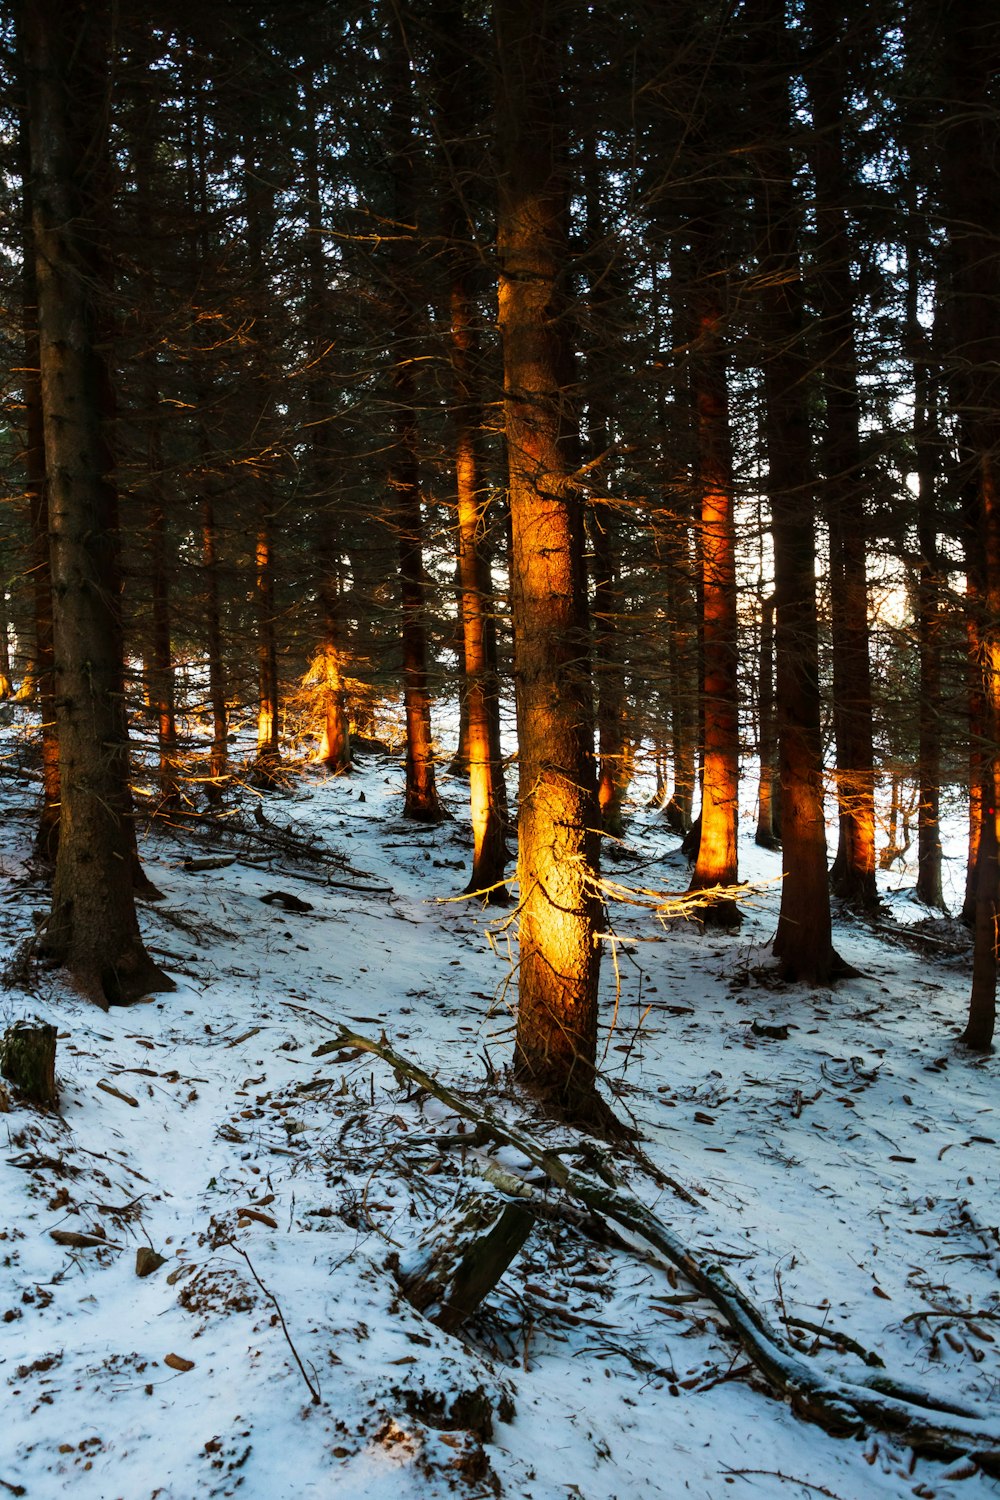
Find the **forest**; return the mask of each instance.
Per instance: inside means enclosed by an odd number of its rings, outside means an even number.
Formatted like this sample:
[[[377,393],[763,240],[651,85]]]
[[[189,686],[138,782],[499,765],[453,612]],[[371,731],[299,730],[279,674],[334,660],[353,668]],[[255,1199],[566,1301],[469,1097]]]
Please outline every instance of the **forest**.
[[[475,979],[511,1017],[503,1056],[474,1100],[444,1032],[408,1057],[387,1012],[378,1041],[341,1018],[324,1044],[341,1061],[387,1064],[409,1107],[413,1091],[567,1195],[563,1224],[598,1220],[668,1262],[708,1298],[754,1374],[825,1430],[890,1432],[937,1463],[1000,1471],[996,1379],[933,1395],[895,1371],[850,1382],[801,1361],[801,1334],[780,1333],[720,1265],[707,1263],[621,1165],[677,1190],[607,1065],[641,942],[672,944],[677,1016],[686,1011],[683,966],[716,955],[715,978],[804,1008],[853,1006],[894,943],[946,966],[961,1021],[934,1012],[917,1035],[991,1110],[1000,898],[1000,17],[976,0],[9,0],[0,6],[0,805],[14,926],[6,926],[0,1072],[42,1112],[11,1141],[41,1178],[60,1157],[41,1148],[58,1092],[51,1053],[21,1072],[23,1047],[53,1047],[62,1003],[88,1037],[130,1036],[141,1005],[190,1015],[190,953],[215,928],[191,877],[229,881],[236,901],[248,869],[380,900],[439,901],[442,943],[474,940],[504,969]],[[490,1247],[469,1307],[434,1319],[448,1334],[484,1307],[534,1226],[555,1212],[535,1181],[528,1209],[508,1181],[448,1232]],[[504,1483],[480,1459],[492,1420],[447,1483],[500,1494]],[[312,905],[285,889],[254,922],[311,922]],[[405,991],[406,936],[382,963],[386,996]],[[753,1022],[752,1040],[787,1042],[790,1009]],[[970,1293],[980,1331],[999,1316],[995,1292]],[[13,997],[33,996],[46,1014],[34,1031]],[[892,1032],[874,1010],[858,1048]],[[904,917],[886,892],[913,874]],[[590,1141],[579,1172],[554,1153]]]

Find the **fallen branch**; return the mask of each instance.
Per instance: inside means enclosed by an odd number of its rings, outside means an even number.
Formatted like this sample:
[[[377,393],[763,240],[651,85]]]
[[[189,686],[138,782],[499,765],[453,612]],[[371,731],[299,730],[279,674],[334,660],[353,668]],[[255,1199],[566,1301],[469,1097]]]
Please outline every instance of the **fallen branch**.
[[[311,1396],[312,1404],[317,1405],[321,1403],[321,1396],[318,1388],[308,1374],[292,1339],[281,1307],[276,1297],[262,1282],[247,1252],[230,1239],[229,1244],[245,1261],[255,1282],[274,1308],[280,1323],[284,1336],[298,1368]]]
[[[844,1380],[795,1348],[767,1319],[719,1263],[703,1261],[634,1195],[569,1167],[555,1151],[542,1149],[529,1137],[496,1116],[466,1101],[416,1064],[400,1056],[385,1041],[376,1041],[341,1026],[335,1039],[338,1047],[362,1049],[383,1059],[399,1077],[409,1079],[481,1129],[499,1144],[515,1148],[555,1184],[599,1215],[612,1219],[681,1270],[690,1283],[715,1306],[759,1371],[799,1415],[839,1434],[855,1434],[867,1425],[901,1436],[915,1449],[940,1458],[971,1454],[992,1469],[1000,1469],[1000,1413],[953,1401],[882,1374],[861,1375],[857,1380]]]

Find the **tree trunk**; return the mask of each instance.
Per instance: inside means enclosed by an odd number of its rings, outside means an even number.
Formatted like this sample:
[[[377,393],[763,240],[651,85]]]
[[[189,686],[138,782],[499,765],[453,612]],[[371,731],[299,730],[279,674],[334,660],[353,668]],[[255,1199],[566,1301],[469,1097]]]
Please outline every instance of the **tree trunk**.
[[[470,783],[470,807],[474,846],[468,892],[482,892],[489,903],[507,906],[505,820],[506,801],[500,743],[499,694],[490,564],[486,546],[489,497],[483,479],[480,434],[484,419],[477,384],[478,343],[473,292],[476,256],[464,203],[464,186],[474,170],[475,117],[471,108],[469,59],[475,54],[461,4],[451,0],[440,8],[438,51],[436,61],[440,138],[448,144],[441,194],[442,232],[448,255],[452,413],[456,502],[460,630],[464,683],[460,742],[455,761],[463,759]]]
[[[782,815],[782,894],[774,949],[783,977],[825,984],[844,968],[833,948],[824,811],[814,541],[813,476],[806,397],[810,367],[803,340],[802,292],[798,256],[798,210],[794,199],[789,134],[788,70],[782,65],[789,50],[782,7],[778,0],[752,0],[747,11],[756,97],[758,191],[760,306],[763,330],[767,449],[774,552],[776,612],[776,688]]]
[[[55,691],[62,772],[61,829],[45,949],[68,969],[79,986],[103,1007],[174,986],[147,955],[139,935],[133,896],[134,847],[125,715],[116,492],[104,423],[109,379],[98,339],[99,303],[106,282],[102,179],[106,170],[109,16],[103,5],[70,12],[57,0],[36,0],[23,14],[38,305],[39,346],[46,463],[49,485],[50,558],[54,608]]]
[[[304,92],[304,109],[307,240],[305,253],[310,295],[304,334],[313,347],[311,368],[314,373],[307,386],[306,399],[310,489],[319,510],[319,591],[324,636],[311,674],[321,685],[324,732],[317,760],[336,776],[352,770],[347,694],[344,676],[343,627],[341,617],[340,517],[334,490],[334,463],[330,382],[327,367],[331,317],[323,243],[324,229],[321,198],[320,146],[317,125],[318,104],[312,78],[308,79]]]
[[[776,798],[775,769],[777,742],[774,708],[774,622],[775,602],[773,594],[762,600],[758,692],[758,749],[759,765],[758,810],[755,843],[772,851],[778,848],[780,838],[779,809]]]
[[[690,890],[695,891],[735,885],[738,879],[737,835],[738,821],[739,749],[737,605],[733,473],[725,349],[722,345],[725,277],[720,265],[718,210],[706,203],[695,226],[693,263],[697,280],[692,290],[696,331],[691,370],[697,437],[697,488],[700,498],[700,579],[701,583],[703,764],[700,840]],[[742,921],[734,900],[725,897],[708,904],[701,915],[710,924],[731,927]]]
[[[979,658],[983,689],[982,834],[977,862],[974,964],[969,1016],[962,1041],[977,1051],[990,1051],[995,1027],[997,967],[997,921],[1000,908],[1000,310],[996,298],[1000,273],[1000,124],[991,92],[1000,64],[1000,30],[993,16],[986,20],[976,0],[954,0],[943,29],[945,94],[948,104],[942,179],[950,248],[951,290],[948,366],[953,403],[957,408],[977,520],[976,533],[982,570],[982,594],[979,600]]]
[[[557,116],[558,74],[563,51],[550,14],[529,0],[498,0],[494,7],[499,59],[499,319],[504,351],[504,393],[512,530],[512,606],[515,646],[514,670],[519,742],[519,996],[515,1064],[518,1075],[562,1108],[584,1117],[598,1108],[595,1086],[600,899],[595,886],[598,817],[593,752],[593,717],[581,498],[572,480],[570,454],[577,443],[565,381],[567,325],[561,290],[569,252],[567,234],[568,180]]]
[[[391,383],[394,433],[389,485],[393,495],[393,522],[397,533],[402,613],[401,626],[406,747],[404,817],[421,822],[438,822],[443,814],[436,787],[429,690],[422,515],[419,463],[420,440],[417,413],[417,394],[413,366],[423,332],[417,312],[421,297],[414,284],[413,259],[415,253],[417,200],[414,178],[414,141],[409,63],[393,6],[387,6],[386,79],[388,91],[387,137],[396,229],[390,255]]]
[[[22,271],[25,363],[24,390],[26,439],[24,461],[29,523],[34,636],[34,659],[38,664],[38,684],[41,730],[43,798],[35,842],[35,853],[48,863],[56,859],[60,818],[60,773],[53,676],[52,598],[48,532],[49,528],[41,386],[32,201],[32,174],[27,115],[20,120],[20,142],[22,189]]]
[[[833,638],[833,706],[836,749],[836,781],[839,812],[839,843],[831,874],[833,891],[854,906],[870,909],[877,903],[875,858],[874,767],[866,563],[864,492],[859,424],[860,414],[855,323],[856,294],[851,266],[853,253],[847,210],[850,189],[844,163],[842,128],[846,107],[845,45],[834,10],[817,0],[810,0],[808,12],[816,53],[807,72],[815,129],[811,144],[816,186],[817,236],[820,256],[816,272],[820,316],[816,332],[820,357],[826,421],[823,439],[824,480],[821,490],[829,525],[831,564],[831,618]]]

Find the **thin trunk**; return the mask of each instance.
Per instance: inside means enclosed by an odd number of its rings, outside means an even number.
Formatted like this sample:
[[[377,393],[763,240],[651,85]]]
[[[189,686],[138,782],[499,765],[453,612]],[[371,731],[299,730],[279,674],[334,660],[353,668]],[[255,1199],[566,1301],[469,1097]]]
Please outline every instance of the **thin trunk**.
[[[404,817],[422,822],[438,822],[444,814],[437,794],[429,692],[422,512],[419,465],[420,437],[417,416],[417,394],[413,363],[424,333],[417,313],[421,297],[414,284],[413,263],[417,205],[411,90],[406,53],[396,17],[390,13],[387,47],[388,139],[396,232],[390,255],[392,346],[393,453],[388,483],[393,495],[393,521],[397,533],[402,613],[401,624],[406,750]]]
[[[323,241],[324,229],[321,198],[320,150],[315,87],[311,77],[306,84],[304,104],[306,203],[307,228],[306,263],[309,292],[306,335],[315,346],[311,364],[314,372],[306,390],[306,415],[309,449],[310,486],[315,500],[320,506],[318,551],[320,574],[319,590],[323,635],[311,676],[320,683],[322,697],[323,733],[317,760],[336,776],[352,770],[341,612],[340,519],[333,491],[334,463],[330,382],[327,369],[331,316]]]
[[[594,881],[597,817],[582,501],[570,477],[576,443],[565,380],[567,327],[562,288],[568,256],[566,169],[557,119],[558,72],[563,52],[549,12],[526,0],[498,0],[494,7],[500,70],[498,97],[500,155],[498,231],[500,264],[499,319],[504,351],[504,393],[512,528],[512,601],[519,750],[519,993],[515,1069],[537,1091],[577,1116],[594,1116],[599,1104],[595,1090],[600,901]]]
[[[855,906],[870,909],[877,903],[875,864],[874,766],[865,535],[864,480],[862,470],[856,324],[856,294],[851,266],[853,251],[847,212],[849,187],[842,136],[847,94],[844,43],[835,11],[820,0],[810,0],[808,13],[817,54],[807,72],[816,129],[811,143],[816,186],[816,216],[819,247],[816,277],[820,315],[816,330],[825,405],[825,424],[822,447],[825,475],[820,491],[829,526],[831,563],[831,620],[833,640],[833,712],[836,747],[836,780],[839,815],[839,842],[830,878],[836,894]]]
[[[777,740],[774,710],[774,624],[775,602],[773,593],[762,601],[758,691],[758,750],[759,764],[758,813],[755,840],[757,845],[772,850],[778,847],[780,833],[777,817],[779,810],[776,804],[775,764],[777,751]]]

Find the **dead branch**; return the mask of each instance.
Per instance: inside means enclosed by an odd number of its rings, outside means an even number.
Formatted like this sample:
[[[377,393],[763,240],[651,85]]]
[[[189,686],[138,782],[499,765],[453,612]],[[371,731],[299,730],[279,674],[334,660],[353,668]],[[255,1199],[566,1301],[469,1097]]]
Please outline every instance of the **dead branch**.
[[[702,1260],[634,1195],[569,1167],[555,1151],[542,1149],[528,1136],[491,1113],[468,1102],[411,1061],[400,1056],[385,1041],[376,1041],[341,1026],[336,1039],[339,1046],[364,1050],[382,1058],[400,1077],[413,1081],[459,1115],[482,1127],[495,1142],[518,1150],[553,1183],[597,1213],[614,1221],[681,1270],[690,1283],[718,1310],[758,1370],[799,1415],[839,1434],[857,1433],[869,1425],[904,1438],[911,1447],[938,1458],[970,1454],[992,1469],[1000,1469],[1000,1413],[953,1401],[881,1373],[846,1381],[794,1347],[768,1320],[719,1263]]]

